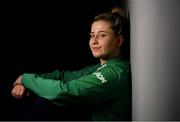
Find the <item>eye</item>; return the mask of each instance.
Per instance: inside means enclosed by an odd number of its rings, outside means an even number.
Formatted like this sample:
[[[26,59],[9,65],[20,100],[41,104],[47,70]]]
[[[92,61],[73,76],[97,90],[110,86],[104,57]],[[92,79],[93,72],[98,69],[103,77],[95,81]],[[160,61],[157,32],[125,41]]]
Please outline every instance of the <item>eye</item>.
[[[98,37],[99,39],[105,37],[107,35],[103,34],[98,34]]]
[[[94,34],[90,34],[90,39],[92,39],[96,36]]]

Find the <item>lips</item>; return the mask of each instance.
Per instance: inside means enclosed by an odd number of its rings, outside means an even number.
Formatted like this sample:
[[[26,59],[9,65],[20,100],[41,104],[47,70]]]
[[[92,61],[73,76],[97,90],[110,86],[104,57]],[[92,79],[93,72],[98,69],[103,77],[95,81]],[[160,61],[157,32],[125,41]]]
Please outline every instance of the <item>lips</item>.
[[[92,47],[93,51],[97,51],[102,47]]]

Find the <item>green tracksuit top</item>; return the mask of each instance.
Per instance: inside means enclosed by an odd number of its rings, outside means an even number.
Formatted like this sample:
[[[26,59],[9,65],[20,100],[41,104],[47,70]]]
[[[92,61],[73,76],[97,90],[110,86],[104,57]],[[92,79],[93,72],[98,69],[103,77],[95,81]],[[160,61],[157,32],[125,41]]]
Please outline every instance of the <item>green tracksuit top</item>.
[[[130,98],[129,75],[129,63],[123,60],[119,57],[114,57],[105,64],[101,65],[99,64],[86,67],[81,70],[72,72],[68,71],[63,71],[61,72],[57,70],[53,71],[55,72],[39,75],[35,74],[25,73],[22,76],[22,83],[25,87],[39,96],[47,99],[60,106],[66,106],[74,104],[79,104],[89,106],[92,119],[96,121],[101,120],[127,120],[129,116]]]

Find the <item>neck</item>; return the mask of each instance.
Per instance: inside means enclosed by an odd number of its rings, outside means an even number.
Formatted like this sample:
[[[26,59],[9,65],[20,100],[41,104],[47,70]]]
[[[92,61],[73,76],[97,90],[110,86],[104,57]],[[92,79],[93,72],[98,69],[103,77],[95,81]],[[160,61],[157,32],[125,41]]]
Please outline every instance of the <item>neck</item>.
[[[102,65],[108,62],[108,60],[109,60],[115,57],[120,55],[119,51],[117,51],[117,53],[108,58],[107,57],[105,58],[100,58],[100,61],[101,65]]]
[[[108,60],[102,59],[100,59],[101,66],[102,65],[104,64],[107,63]]]
[[[110,60],[115,57],[119,55],[116,55],[114,56],[113,57],[104,59],[105,58],[100,58],[100,61],[101,65],[105,64]]]

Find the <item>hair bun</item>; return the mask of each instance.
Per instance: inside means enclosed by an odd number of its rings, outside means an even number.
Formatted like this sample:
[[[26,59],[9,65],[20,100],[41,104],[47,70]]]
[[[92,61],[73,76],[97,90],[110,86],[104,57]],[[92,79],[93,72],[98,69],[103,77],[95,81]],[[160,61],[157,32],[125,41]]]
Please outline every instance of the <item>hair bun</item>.
[[[119,7],[113,7],[111,11],[111,13],[115,14],[119,14],[125,17],[126,17],[126,15],[125,10]]]

